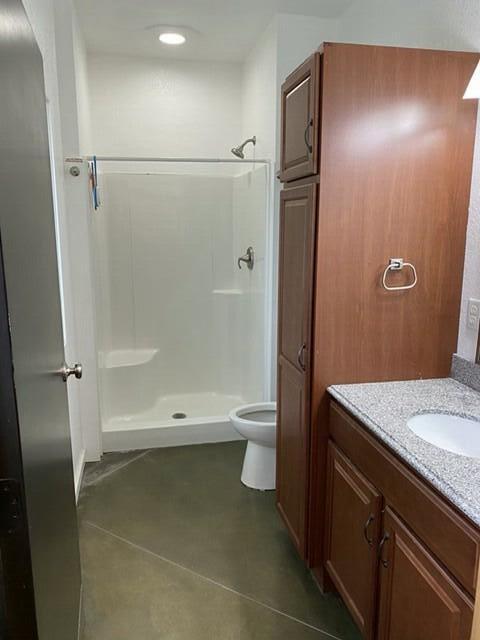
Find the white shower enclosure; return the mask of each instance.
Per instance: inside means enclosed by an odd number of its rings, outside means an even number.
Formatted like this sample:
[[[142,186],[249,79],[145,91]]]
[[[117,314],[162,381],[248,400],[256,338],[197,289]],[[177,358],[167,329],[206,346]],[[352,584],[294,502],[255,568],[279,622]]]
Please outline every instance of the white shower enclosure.
[[[270,168],[268,162],[217,161],[174,162],[108,161],[98,162],[101,205],[93,214],[96,255],[100,398],[104,451],[229,440],[239,437],[228,422],[228,412],[237,405],[265,400],[269,394],[269,356],[266,335],[269,330],[269,252],[268,245]],[[244,262],[240,270],[237,261],[251,245],[254,251],[254,267],[251,271]]]

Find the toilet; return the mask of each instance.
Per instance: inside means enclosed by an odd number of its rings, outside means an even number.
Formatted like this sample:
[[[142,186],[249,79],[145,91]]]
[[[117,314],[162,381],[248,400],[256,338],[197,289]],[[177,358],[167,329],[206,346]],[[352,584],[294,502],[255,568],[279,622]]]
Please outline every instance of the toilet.
[[[229,416],[230,421],[237,432],[248,440],[241,476],[242,483],[251,488],[262,490],[275,490],[276,456],[276,402],[266,402],[244,405],[230,411]]]

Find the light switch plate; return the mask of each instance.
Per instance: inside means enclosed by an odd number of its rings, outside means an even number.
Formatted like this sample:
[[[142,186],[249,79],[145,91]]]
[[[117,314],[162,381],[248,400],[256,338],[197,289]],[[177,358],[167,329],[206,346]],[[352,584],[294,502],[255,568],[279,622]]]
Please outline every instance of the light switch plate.
[[[473,330],[478,330],[480,322],[480,300],[476,299],[470,298],[468,302],[467,317],[467,327]]]

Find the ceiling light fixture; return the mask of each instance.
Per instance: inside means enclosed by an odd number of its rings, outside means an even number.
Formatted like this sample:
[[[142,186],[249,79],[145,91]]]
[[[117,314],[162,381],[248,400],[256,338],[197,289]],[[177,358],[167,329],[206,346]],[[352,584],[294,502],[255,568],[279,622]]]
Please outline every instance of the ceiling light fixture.
[[[464,95],[464,99],[480,99],[480,62],[477,66]]]
[[[186,42],[186,38],[182,34],[174,32],[166,32],[160,34],[159,39],[162,43],[170,45],[180,45]]]

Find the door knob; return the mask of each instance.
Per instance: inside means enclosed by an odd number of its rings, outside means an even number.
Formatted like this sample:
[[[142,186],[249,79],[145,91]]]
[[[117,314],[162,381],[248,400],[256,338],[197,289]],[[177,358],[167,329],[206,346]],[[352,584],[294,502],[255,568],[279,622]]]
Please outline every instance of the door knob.
[[[60,372],[64,381],[68,381],[67,380],[69,376],[74,375],[76,379],[81,379],[83,372],[82,365],[78,363],[71,367],[70,367],[65,364],[61,368]]]

